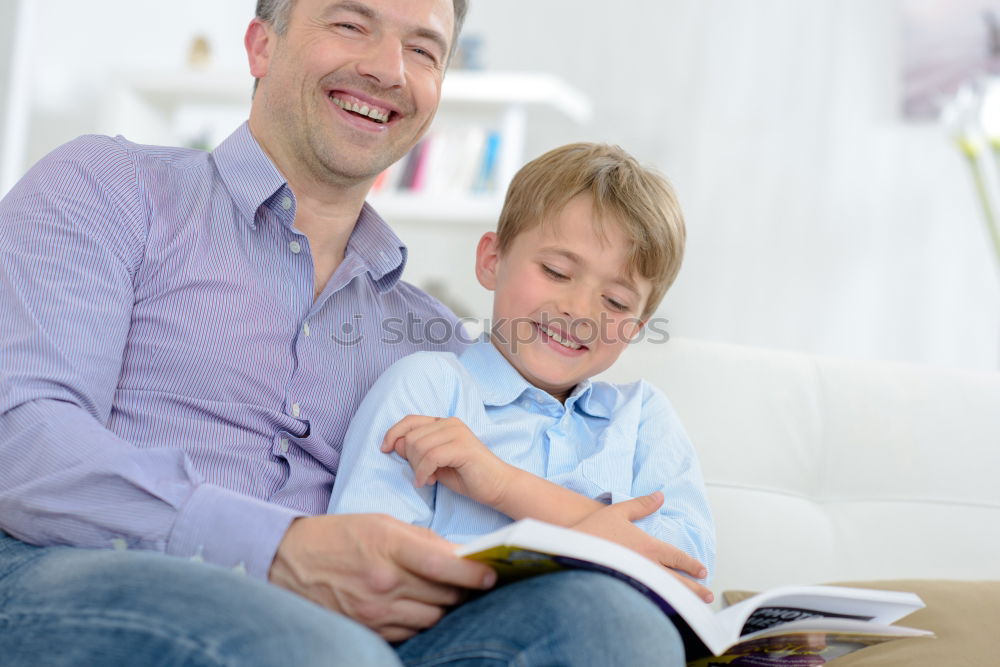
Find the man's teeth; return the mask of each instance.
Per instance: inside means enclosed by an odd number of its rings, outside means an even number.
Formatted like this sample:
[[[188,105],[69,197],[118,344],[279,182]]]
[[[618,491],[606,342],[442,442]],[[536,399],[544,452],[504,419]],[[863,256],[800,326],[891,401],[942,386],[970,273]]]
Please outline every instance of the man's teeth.
[[[389,115],[389,111],[381,111],[376,108],[344,101],[337,97],[332,97],[333,102],[340,107],[344,109],[370,118],[378,122],[383,123],[388,121]]]
[[[542,332],[546,334],[549,338],[570,349],[577,350],[581,349],[582,345],[578,344],[563,337],[556,332],[542,325],[538,325]]]

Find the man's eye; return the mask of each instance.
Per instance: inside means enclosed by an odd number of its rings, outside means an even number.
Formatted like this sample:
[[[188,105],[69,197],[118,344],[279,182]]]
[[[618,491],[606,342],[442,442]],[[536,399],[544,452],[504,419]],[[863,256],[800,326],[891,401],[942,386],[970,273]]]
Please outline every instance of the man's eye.
[[[431,62],[435,64],[439,61],[435,54],[425,49],[419,47],[415,47],[411,50],[415,53],[427,59]]]
[[[333,25],[334,27],[348,31],[360,32],[360,28],[357,25],[348,23],[338,23]]]

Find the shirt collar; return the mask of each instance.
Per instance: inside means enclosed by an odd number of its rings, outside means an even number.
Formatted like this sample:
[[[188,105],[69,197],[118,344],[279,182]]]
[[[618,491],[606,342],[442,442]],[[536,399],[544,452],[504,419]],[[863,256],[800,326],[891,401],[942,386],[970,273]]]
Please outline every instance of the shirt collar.
[[[506,359],[485,334],[481,339],[466,349],[459,358],[479,386],[484,405],[505,407],[524,395],[537,404],[558,404],[557,400],[549,394],[529,383]],[[602,383],[594,384],[588,379],[577,385],[566,401],[565,409],[577,409],[593,417],[610,418],[615,399],[613,386]]]
[[[264,151],[250,132],[248,122],[244,122],[211,153],[212,157],[221,179],[247,224],[254,226],[257,212],[260,207],[286,185],[286,180]]]
[[[251,133],[248,123],[244,122],[211,153],[221,179],[247,224],[254,227],[258,209],[282,190],[287,190],[287,196],[294,198],[284,177],[267,155]],[[407,256],[406,247],[379,214],[366,202],[363,206],[348,242],[347,253],[356,255],[370,275],[377,290],[384,293],[392,288],[399,280],[405,267]]]
[[[380,215],[366,202],[363,206],[347,245],[347,255],[354,254],[364,263],[378,292],[385,292],[392,288],[399,280],[404,270],[407,258],[407,248]]]

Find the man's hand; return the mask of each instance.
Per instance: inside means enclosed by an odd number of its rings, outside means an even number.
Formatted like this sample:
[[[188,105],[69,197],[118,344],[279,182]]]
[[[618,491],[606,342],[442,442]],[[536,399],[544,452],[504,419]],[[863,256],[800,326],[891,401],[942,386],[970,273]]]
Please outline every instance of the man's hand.
[[[388,430],[381,446],[383,452],[389,453],[394,451],[408,461],[415,474],[414,482],[417,487],[438,482],[458,493],[495,508],[501,503],[516,470],[493,454],[459,418],[440,418],[416,415],[408,415]]]
[[[664,500],[663,494],[658,491],[652,494],[609,505],[595,511],[571,527],[577,530],[610,540],[627,547],[660,564],[673,573],[677,578],[706,602],[711,603],[715,598],[711,591],[697,582],[677,573],[683,572],[700,579],[707,577],[707,571],[703,564],[672,545],[652,537],[631,522],[658,511]]]
[[[452,544],[423,528],[408,525],[384,515],[326,515],[295,519],[282,540],[268,574],[271,582],[368,626],[389,641],[402,641],[435,624],[449,607],[461,602],[464,589],[488,589],[495,583],[496,575],[489,566],[454,556]]]

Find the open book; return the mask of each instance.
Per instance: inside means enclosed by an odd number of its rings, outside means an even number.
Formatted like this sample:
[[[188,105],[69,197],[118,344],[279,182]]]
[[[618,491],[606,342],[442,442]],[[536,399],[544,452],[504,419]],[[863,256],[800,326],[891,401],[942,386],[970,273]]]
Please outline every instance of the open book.
[[[754,596],[716,613],[663,567],[627,548],[604,539],[526,518],[457,548],[458,555],[490,564],[505,582],[569,568],[579,568],[601,571],[627,582],[655,602],[672,620],[684,638],[689,666],[705,667],[730,664],[765,665],[790,665],[789,655],[821,656],[826,661],[864,647],[902,637],[929,636],[931,632],[889,625],[925,605],[915,594],[829,586],[804,586],[779,588]]]

